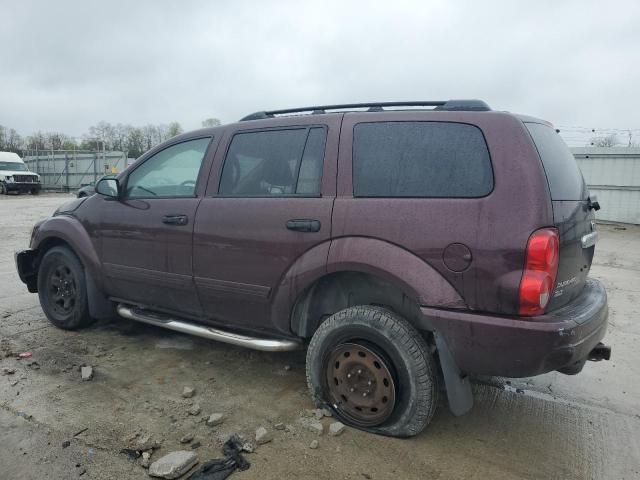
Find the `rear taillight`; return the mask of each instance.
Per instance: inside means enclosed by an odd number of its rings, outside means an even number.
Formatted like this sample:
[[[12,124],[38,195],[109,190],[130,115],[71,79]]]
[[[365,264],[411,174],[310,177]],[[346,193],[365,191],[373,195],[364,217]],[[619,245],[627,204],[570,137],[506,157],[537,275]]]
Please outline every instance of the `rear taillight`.
[[[530,237],[527,244],[525,266],[520,285],[519,296],[519,314],[523,316],[541,315],[548,304],[554,289],[559,259],[559,243],[557,230],[552,228],[545,228],[535,231]]]

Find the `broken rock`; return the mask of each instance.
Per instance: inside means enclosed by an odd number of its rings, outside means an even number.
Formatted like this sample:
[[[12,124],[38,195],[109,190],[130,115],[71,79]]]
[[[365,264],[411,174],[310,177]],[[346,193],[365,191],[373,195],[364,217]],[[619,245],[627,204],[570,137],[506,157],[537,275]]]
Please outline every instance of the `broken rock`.
[[[260,445],[270,442],[273,440],[273,434],[265,428],[264,427],[260,427],[256,429],[256,442],[259,446]]]
[[[143,468],[148,469],[150,465],[150,461],[151,453],[149,452],[143,452],[142,454],[142,458],[141,463],[140,463]]]
[[[82,367],[81,368],[81,377],[83,381],[88,381],[92,379],[94,374],[93,369],[91,366],[84,366]]]
[[[201,409],[200,405],[196,403],[196,404],[193,405],[188,411],[189,414],[195,416],[199,415],[201,413]]]
[[[1,375],[11,375],[15,374],[16,370],[13,368],[3,367],[1,371],[0,372]]]
[[[338,436],[342,434],[346,428],[344,424],[340,422],[335,422],[330,424],[329,429],[329,435],[334,436]]]
[[[182,393],[182,397],[185,398],[191,398],[193,397],[195,393],[195,389],[193,387],[185,386]]]
[[[324,430],[322,423],[318,421],[313,421],[305,423],[306,428],[311,431],[318,434],[318,435],[322,435],[322,434]]]
[[[181,476],[198,463],[198,458],[195,453],[188,451],[176,451],[168,454],[157,460],[150,465],[148,472],[150,476],[168,479],[175,479]]]
[[[215,426],[222,424],[224,421],[224,414],[220,413],[214,413],[209,416],[206,422],[207,425],[212,427]]]
[[[194,434],[190,433],[185,435],[180,439],[180,443],[184,444],[188,443],[192,441],[194,437]]]
[[[317,449],[319,447],[319,443],[318,440],[314,440],[310,443],[309,448],[313,449]]]

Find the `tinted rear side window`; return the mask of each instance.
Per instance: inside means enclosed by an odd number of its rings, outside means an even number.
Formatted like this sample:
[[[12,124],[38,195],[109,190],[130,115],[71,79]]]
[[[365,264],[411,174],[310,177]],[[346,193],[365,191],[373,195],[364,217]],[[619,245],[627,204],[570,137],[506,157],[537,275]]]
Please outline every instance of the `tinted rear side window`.
[[[326,136],[326,129],[322,127],[260,131],[235,134],[226,157],[218,193],[223,195],[256,196],[289,195],[319,195],[320,191]]]
[[[548,182],[552,200],[584,200],[587,195],[583,177],[574,157],[565,143],[560,136],[552,127],[537,123],[525,123],[532,137],[542,161]]]
[[[487,195],[493,188],[493,176],[489,154],[483,135],[477,127],[465,124],[442,122],[379,122],[357,124],[354,129],[353,168],[354,196],[377,197],[479,197]]]

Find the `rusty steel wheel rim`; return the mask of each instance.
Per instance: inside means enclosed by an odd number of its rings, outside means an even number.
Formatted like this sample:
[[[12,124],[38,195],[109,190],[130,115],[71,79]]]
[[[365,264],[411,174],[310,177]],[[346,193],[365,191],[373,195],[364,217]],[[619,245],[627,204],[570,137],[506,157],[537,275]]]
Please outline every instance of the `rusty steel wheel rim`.
[[[356,343],[346,343],[336,346],[329,354],[325,369],[330,404],[346,419],[358,426],[369,427],[382,424],[392,414],[395,404],[395,386],[388,361],[370,348]]]

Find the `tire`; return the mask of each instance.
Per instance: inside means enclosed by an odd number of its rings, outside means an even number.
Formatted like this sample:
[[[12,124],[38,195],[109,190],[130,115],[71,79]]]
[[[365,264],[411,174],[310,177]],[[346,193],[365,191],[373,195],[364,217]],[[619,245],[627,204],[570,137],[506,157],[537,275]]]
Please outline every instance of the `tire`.
[[[39,195],[40,191],[39,189],[34,188],[30,190],[31,195]]]
[[[82,192],[78,194],[77,197],[78,198],[82,198],[87,197],[87,194],[83,192]]]
[[[8,191],[4,183],[5,182],[0,182],[0,195],[8,195]]]
[[[381,307],[367,306],[356,306],[337,312],[322,323],[312,338],[307,353],[307,382],[314,403],[319,407],[328,407],[343,422],[357,428],[384,435],[396,437],[408,437],[417,435],[430,423],[438,404],[439,390],[437,365],[425,340],[410,323],[396,314]]]
[[[65,247],[54,247],[46,252],[39,266],[37,283],[40,303],[45,314],[51,323],[62,329],[72,330],[89,326],[93,321],[89,314],[88,301],[84,269],[80,261],[72,251]]]

